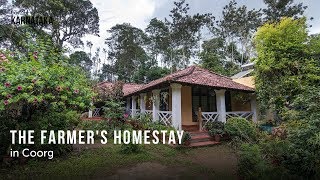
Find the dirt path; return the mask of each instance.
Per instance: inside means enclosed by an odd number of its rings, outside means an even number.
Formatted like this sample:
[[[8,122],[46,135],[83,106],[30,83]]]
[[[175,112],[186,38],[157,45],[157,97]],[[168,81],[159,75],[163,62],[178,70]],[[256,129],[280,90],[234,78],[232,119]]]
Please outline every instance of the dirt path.
[[[236,157],[229,147],[223,145],[218,146],[208,147],[188,150],[186,153],[180,153],[174,158],[180,161],[191,162],[187,165],[182,165],[178,163],[174,165],[164,165],[160,163],[156,162],[146,162],[137,164],[133,166],[117,170],[114,175],[107,177],[107,179],[122,179],[126,180],[143,179],[213,179],[237,179],[236,171],[237,165],[237,161]]]
[[[219,177],[219,179],[237,179],[237,160],[236,156],[230,148],[224,145],[220,145],[222,146],[215,146],[207,148],[199,148],[194,151],[194,155],[192,157],[192,162],[204,166],[213,170],[215,174],[215,176]]]
[[[141,163],[129,168],[118,170],[116,174],[112,176],[107,178],[108,179],[112,179],[116,180],[120,179],[123,180],[144,179],[179,179],[180,175],[186,171],[186,169],[179,167],[174,168],[165,166],[158,163],[148,162],[144,162],[146,163]]]

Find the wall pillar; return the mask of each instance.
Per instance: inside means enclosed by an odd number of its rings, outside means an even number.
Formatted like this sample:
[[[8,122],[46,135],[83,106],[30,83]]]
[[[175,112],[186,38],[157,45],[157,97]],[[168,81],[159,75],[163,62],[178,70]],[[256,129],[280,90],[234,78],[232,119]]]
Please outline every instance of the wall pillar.
[[[91,107],[93,106],[93,102],[91,102],[90,105],[88,114],[88,118],[92,118],[93,114]]]
[[[216,98],[217,111],[219,115],[218,120],[225,123],[226,121],[226,114],[225,97],[225,91],[227,90],[222,89],[220,90],[215,90]]]
[[[258,119],[257,112],[257,107],[256,96],[255,94],[251,94],[250,103],[251,107],[251,111],[253,114],[252,116],[253,122],[257,122],[257,117]]]
[[[178,130],[182,130],[182,125],[181,120],[182,122],[181,104],[181,89],[182,85],[180,84],[174,83],[170,85],[172,90],[172,123],[173,127],[177,129]]]
[[[153,108],[153,121],[157,121],[159,120],[159,116],[158,114],[160,106],[160,90],[158,89],[154,90],[152,90],[152,94]]]
[[[132,96],[132,102],[131,100],[132,106],[132,110],[131,115],[132,117],[136,115],[136,99],[137,97],[136,96]]]
[[[146,93],[142,93],[141,95],[140,93],[140,111],[143,115],[144,114],[146,109],[146,105],[145,101]]]

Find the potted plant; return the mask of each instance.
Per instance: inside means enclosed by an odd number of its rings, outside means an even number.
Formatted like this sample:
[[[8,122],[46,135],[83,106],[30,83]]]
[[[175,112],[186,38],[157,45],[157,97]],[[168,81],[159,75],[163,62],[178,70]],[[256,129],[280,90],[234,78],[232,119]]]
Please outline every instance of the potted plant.
[[[191,142],[191,134],[188,132],[184,132],[183,135],[182,142],[180,142],[186,146],[189,146]]]
[[[212,137],[214,137],[214,138],[216,142],[220,142],[222,136],[224,132],[222,129],[214,128],[212,128],[209,132]]]

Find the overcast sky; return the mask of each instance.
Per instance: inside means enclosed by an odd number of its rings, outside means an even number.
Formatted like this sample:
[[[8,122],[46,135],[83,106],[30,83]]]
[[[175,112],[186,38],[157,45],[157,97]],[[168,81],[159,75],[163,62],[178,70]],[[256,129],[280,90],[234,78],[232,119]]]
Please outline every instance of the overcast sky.
[[[120,24],[125,22],[142,29],[145,29],[150,19],[156,17],[160,19],[165,19],[163,18],[168,17],[169,13],[173,6],[173,0],[90,0],[93,4],[98,10],[99,15],[100,19],[100,37],[91,36],[87,36],[83,39],[86,41],[89,40],[93,42],[94,45],[93,50],[97,47],[106,48],[106,46],[104,43],[106,37],[108,37],[108,33],[106,31],[116,24]],[[229,0],[186,0],[190,5],[190,14],[199,13],[212,13],[218,20],[221,15],[222,10],[225,5],[228,4]],[[302,2],[309,7],[308,8],[305,13],[308,18],[313,17],[314,20],[308,23],[313,26],[310,29],[310,33],[320,33],[320,12],[318,9],[320,6],[320,0],[309,0],[301,1],[295,0],[295,3]],[[250,9],[254,8],[257,9],[264,7],[263,0],[237,0],[239,5],[246,5]]]

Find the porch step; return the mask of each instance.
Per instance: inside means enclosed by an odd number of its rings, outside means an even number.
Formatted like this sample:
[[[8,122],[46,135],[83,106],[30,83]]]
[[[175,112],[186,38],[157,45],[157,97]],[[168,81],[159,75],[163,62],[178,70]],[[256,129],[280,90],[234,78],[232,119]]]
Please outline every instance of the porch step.
[[[196,132],[190,132],[191,137],[191,141],[189,147],[196,147],[209,146],[213,145],[220,144],[220,142],[215,142],[213,138],[207,133],[209,132],[202,131],[198,131]]]
[[[207,135],[197,135],[199,136],[195,136],[191,137],[191,143],[200,142],[212,141],[213,139],[211,136]]]
[[[205,135],[209,135],[208,132],[204,131],[197,131],[193,132],[189,132],[192,137],[201,136]]]
[[[182,129],[189,132],[199,131],[199,126],[197,125],[182,125]]]
[[[220,142],[212,141],[206,141],[202,142],[190,142],[192,143],[188,146],[191,147],[200,147],[211,146],[220,144]]]

